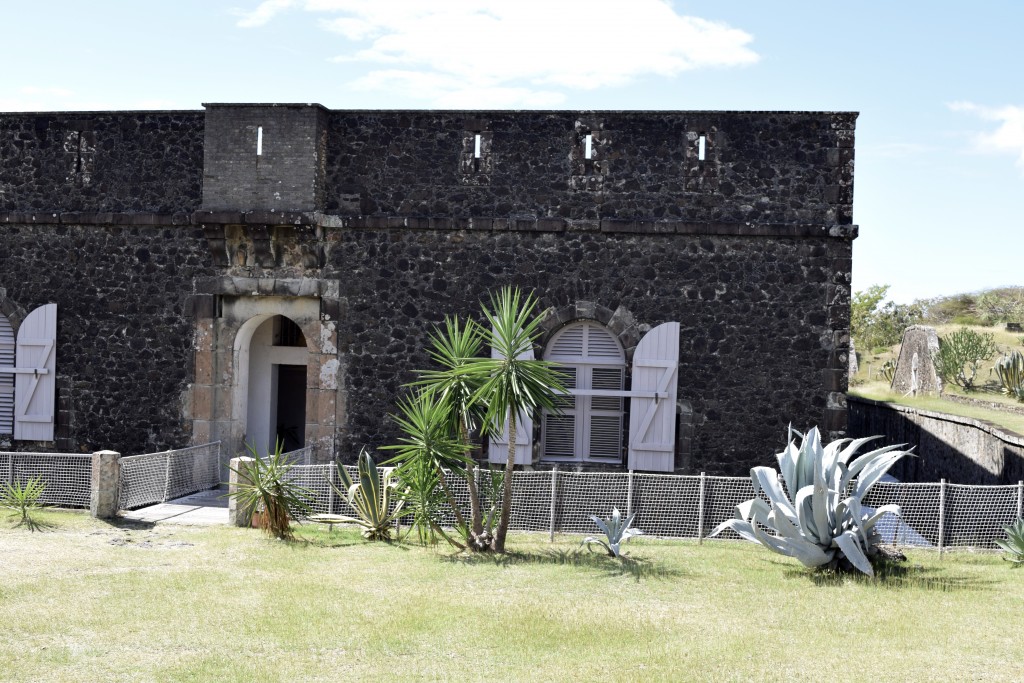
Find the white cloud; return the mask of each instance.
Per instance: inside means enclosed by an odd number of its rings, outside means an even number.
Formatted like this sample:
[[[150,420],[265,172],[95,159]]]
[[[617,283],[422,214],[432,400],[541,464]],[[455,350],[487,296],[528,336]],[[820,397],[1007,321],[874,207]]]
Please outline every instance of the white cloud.
[[[234,9],[230,12],[240,17],[236,25],[243,28],[253,28],[262,26],[269,22],[273,17],[296,4],[295,0],[265,0],[253,10],[248,12],[238,9]]]
[[[995,123],[995,130],[981,131],[972,135],[972,142],[975,150],[984,153],[993,153],[1012,154],[1016,156],[1016,164],[1024,170],[1024,107],[1011,105],[999,107],[989,107],[969,102],[954,102],[947,105],[952,111],[972,113],[983,120]]]
[[[440,3],[425,3],[419,0],[304,0],[305,11],[329,15],[320,19],[319,26],[356,44],[353,49],[335,58],[335,62],[365,64],[369,71],[352,84],[359,88],[386,90],[447,107],[456,101],[481,107],[484,99],[492,106],[545,106],[564,100],[566,90],[584,90],[623,85],[645,76],[674,77],[685,71],[701,68],[742,66],[755,63],[760,57],[748,46],[753,36],[722,23],[677,14],[667,0],[505,0],[446,0]],[[244,18],[246,25],[261,25],[291,4],[293,0],[266,0]],[[478,92],[479,100],[464,97]],[[433,91],[423,88],[430,81]]]

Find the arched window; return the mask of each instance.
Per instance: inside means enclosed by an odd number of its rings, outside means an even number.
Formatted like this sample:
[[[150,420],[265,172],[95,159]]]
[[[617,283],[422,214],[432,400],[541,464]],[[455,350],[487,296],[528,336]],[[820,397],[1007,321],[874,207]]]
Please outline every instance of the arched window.
[[[626,364],[622,347],[608,329],[596,322],[586,321],[570,324],[554,334],[546,349],[544,359],[555,363],[566,377],[565,382],[570,394],[563,399],[562,415],[544,413],[542,426],[543,458],[550,461],[620,463],[622,459],[622,445]]]
[[[11,372],[0,372],[0,434],[13,434],[13,425],[15,390],[15,375]],[[0,313],[0,368],[8,368],[13,369],[15,365],[15,337],[12,325],[6,316]]]

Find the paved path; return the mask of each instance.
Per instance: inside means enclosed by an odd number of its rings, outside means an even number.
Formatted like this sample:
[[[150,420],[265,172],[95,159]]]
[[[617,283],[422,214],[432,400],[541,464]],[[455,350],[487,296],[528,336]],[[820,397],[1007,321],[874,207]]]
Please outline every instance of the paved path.
[[[194,494],[178,499],[132,511],[123,511],[119,514],[122,518],[153,523],[168,523],[188,525],[215,525],[228,523],[228,502],[224,490],[214,489]]]

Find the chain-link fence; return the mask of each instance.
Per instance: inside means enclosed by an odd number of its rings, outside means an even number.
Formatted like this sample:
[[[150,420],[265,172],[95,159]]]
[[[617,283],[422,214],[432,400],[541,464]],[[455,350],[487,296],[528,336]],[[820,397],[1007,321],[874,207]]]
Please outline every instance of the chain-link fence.
[[[41,480],[44,486],[39,502],[45,505],[88,508],[90,504],[91,474],[92,455],[86,454],[9,452],[0,452],[0,490],[6,485],[23,486],[29,481],[35,479]]]
[[[736,505],[755,496],[750,478],[595,472],[569,472],[553,470],[518,472],[514,476],[511,530],[557,533],[593,533],[598,530],[589,516],[608,517],[614,507],[627,514],[637,512],[634,525],[650,536],[703,539],[722,522],[734,516]],[[863,501],[869,511],[891,502],[901,506],[902,518],[887,513],[877,526],[885,542],[903,546],[935,549],[966,548],[996,549],[995,540],[1006,537],[1002,529],[1024,515],[1024,482],[1008,486],[978,486],[938,483],[879,482]],[[290,477],[311,491],[313,513],[354,514],[347,500],[333,488],[343,489],[334,465],[295,466]],[[446,476],[451,492],[466,520],[469,516],[468,486],[463,478]],[[476,481],[485,515],[494,499],[488,470],[478,471]],[[451,527],[455,519],[446,505],[440,524]],[[355,480],[357,468],[347,465],[347,471]],[[721,538],[738,538],[731,531],[725,531]]]
[[[221,459],[221,445],[219,441],[187,448],[162,452],[120,457],[119,508],[129,510],[177,498],[200,491],[217,487],[220,483]]]

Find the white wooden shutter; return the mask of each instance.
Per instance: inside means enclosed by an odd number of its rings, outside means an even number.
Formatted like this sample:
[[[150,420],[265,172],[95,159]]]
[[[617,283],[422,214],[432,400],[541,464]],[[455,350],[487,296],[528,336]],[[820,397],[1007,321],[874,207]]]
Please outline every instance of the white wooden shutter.
[[[0,314],[0,434],[13,434],[14,396],[15,341],[13,328],[6,316]]]
[[[55,352],[57,309],[56,304],[47,304],[32,311],[25,319],[18,332],[16,346],[14,438],[18,440],[39,441],[53,441],[54,428],[55,378]]]
[[[532,464],[532,453],[533,421],[530,415],[520,412],[516,424],[516,441],[515,464]],[[509,436],[508,421],[506,418],[501,435],[490,436],[490,445],[488,453],[489,462],[497,464],[503,464],[507,462]],[[531,360],[535,358],[533,349],[531,347],[517,357],[521,360]],[[492,348],[492,358],[503,358],[499,351]]]
[[[679,341],[679,322],[668,322],[660,325],[649,331],[641,340],[634,352],[630,416],[628,469],[669,472],[674,470],[675,426],[678,377]]]

